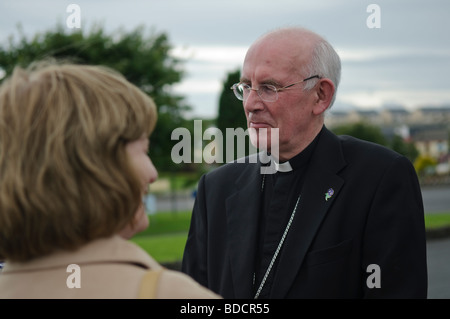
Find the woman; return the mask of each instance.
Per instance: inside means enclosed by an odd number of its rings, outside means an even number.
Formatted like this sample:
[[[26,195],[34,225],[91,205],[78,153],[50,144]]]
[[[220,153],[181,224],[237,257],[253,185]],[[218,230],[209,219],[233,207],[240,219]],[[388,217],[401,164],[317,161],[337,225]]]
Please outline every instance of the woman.
[[[218,298],[214,294],[179,272],[165,270],[145,252],[125,239],[149,226],[142,202],[149,184],[157,179],[157,172],[148,155],[149,137],[156,123],[156,108],[151,98],[116,73],[104,67],[46,63],[26,70],[17,67],[0,88],[0,260],[6,260],[0,278],[0,298]],[[157,280],[143,284],[150,277]]]

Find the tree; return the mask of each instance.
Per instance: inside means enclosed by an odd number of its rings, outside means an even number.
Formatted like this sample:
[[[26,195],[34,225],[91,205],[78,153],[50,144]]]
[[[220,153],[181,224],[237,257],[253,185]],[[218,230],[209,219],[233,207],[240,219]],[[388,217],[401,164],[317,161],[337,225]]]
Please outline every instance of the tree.
[[[402,137],[398,135],[394,135],[394,136],[391,141],[390,146],[393,150],[407,157],[410,161],[414,163],[419,154],[419,152],[415,146],[414,143],[410,142],[405,142]]]
[[[432,157],[427,155],[420,155],[422,156],[418,156],[414,163],[414,166],[418,175],[422,177],[427,174],[430,174],[430,172],[433,172],[437,164],[437,160]]]
[[[406,157],[413,163],[419,154],[419,152],[415,146],[412,142],[405,142],[402,137],[398,135],[394,135],[391,140],[388,140],[383,134],[379,127],[362,122],[359,122],[354,124],[348,124],[337,127],[333,129],[333,132],[338,135],[348,135],[364,140],[379,144],[388,147],[393,150]]]
[[[19,65],[26,67],[32,62],[52,58],[59,60],[68,60],[75,63],[104,65],[112,68],[123,74],[126,78],[153,98],[158,108],[158,121],[154,132],[151,137],[151,155],[156,167],[161,170],[173,170],[175,166],[170,157],[172,146],[176,143],[171,141],[171,134],[172,130],[184,124],[182,112],[189,109],[181,96],[174,95],[169,89],[171,85],[181,81],[183,74],[180,67],[181,62],[169,54],[171,47],[167,35],[163,33],[156,33],[153,29],[147,37],[142,26],[135,29],[128,33],[123,30],[119,30],[110,35],[106,34],[102,27],[96,25],[86,34],[80,30],[73,32],[58,24],[55,30],[51,30],[44,33],[36,35],[29,41],[19,28],[19,42],[14,41],[14,35],[10,36],[7,45],[0,46],[0,66],[7,75],[11,74],[14,66]]]
[[[349,135],[357,138],[375,143],[386,146],[388,144],[386,139],[379,128],[379,127],[371,125],[363,122],[359,122],[354,124],[348,124],[337,127],[333,129],[333,132],[338,135]]]
[[[217,128],[221,131],[225,139],[226,129],[229,128],[242,128],[244,131],[247,130],[247,122],[243,107],[242,102],[236,98],[232,90],[230,89],[233,84],[240,81],[240,70],[229,72],[223,84],[222,91],[219,100],[219,104],[218,115],[216,123]],[[234,150],[228,150],[224,147],[223,153],[224,159],[228,158],[227,154],[232,151],[235,159],[236,159],[238,154],[237,149],[237,143],[235,143]],[[246,145],[249,145],[249,140],[247,137],[246,141]],[[245,154],[248,155],[248,146]]]

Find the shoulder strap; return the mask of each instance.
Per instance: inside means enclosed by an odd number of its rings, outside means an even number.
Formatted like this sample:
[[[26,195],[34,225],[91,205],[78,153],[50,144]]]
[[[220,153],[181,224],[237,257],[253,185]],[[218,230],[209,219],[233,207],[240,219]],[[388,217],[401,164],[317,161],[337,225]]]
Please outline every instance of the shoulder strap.
[[[156,294],[158,283],[159,278],[163,270],[164,269],[159,269],[157,270],[150,270],[144,275],[142,279],[138,298],[141,299],[154,299],[156,296]]]

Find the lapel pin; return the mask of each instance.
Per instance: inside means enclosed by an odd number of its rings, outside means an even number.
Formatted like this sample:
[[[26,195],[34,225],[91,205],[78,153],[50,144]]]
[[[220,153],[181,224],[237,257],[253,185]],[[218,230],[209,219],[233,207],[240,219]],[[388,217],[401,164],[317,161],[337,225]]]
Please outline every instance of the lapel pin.
[[[327,202],[329,198],[330,199],[334,194],[334,190],[335,189],[331,188],[325,193],[325,199]]]

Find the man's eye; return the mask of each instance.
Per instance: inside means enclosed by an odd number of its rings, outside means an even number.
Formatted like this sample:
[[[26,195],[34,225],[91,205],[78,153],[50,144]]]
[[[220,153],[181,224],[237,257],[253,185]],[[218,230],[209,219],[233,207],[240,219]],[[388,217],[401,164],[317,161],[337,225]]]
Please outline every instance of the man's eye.
[[[274,86],[270,85],[262,85],[259,87],[259,91],[260,90],[265,93],[270,93],[268,94],[276,92],[276,88]]]
[[[238,86],[238,87],[241,92],[245,92],[250,90],[251,86],[250,86],[247,84],[243,83]]]

